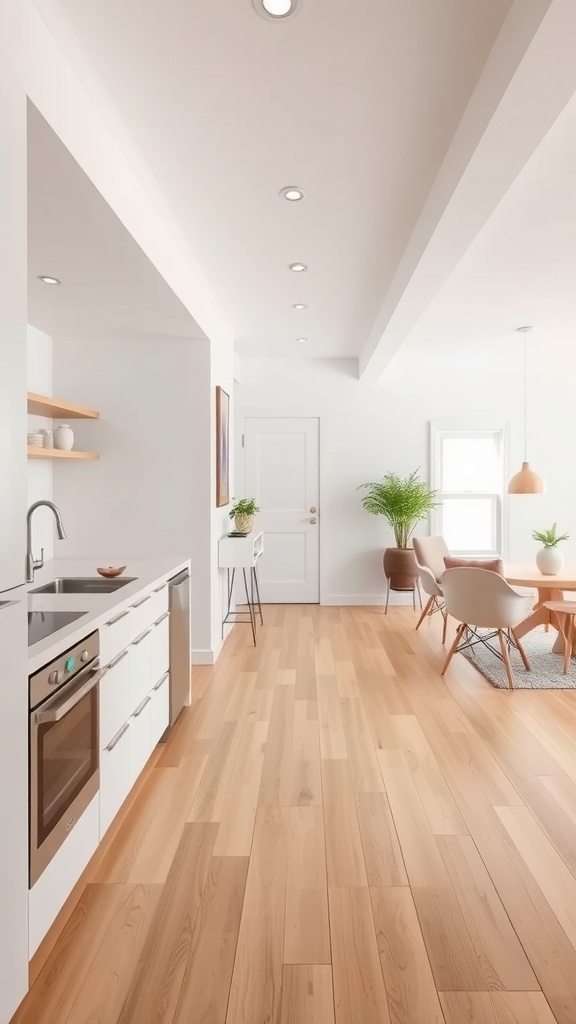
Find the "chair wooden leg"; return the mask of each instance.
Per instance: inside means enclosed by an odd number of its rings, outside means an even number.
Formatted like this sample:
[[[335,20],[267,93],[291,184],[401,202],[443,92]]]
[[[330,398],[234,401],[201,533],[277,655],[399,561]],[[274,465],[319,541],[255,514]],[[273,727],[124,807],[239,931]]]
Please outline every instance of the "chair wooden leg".
[[[416,578],[416,585],[418,593],[419,603],[421,611],[422,609],[422,595],[419,578]]]
[[[463,631],[466,627],[464,623],[461,623],[457,628],[454,641],[449,651],[441,672],[441,676],[445,674],[452,658],[456,651],[461,639]]]
[[[502,656],[508,680],[509,689],[514,689],[514,679],[510,662],[506,640],[503,630],[499,630],[498,634]]]
[[[443,621],[442,644],[444,645],[446,641],[448,615],[445,609],[442,610]]]
[[[387,579],[387,588],[386,599],[385,610],[385,614],[387,614],[388,610],[389,601],[390,587],[390,581],[391,580]]]
[[[573,615],[565,617],[568,620],[564,630],[564,641],[565,645],[564,650],[564,660],[563,671],[566,676],[569,672],[570,664],[572,653],[574,637],[575,619]]]
[[[434,599],[433,597],[430,597],[423,610],[416,626],[416,630],[418,630],[424,619],[429,613]]]
[[[523,662],[524,666],[527,671],[531,671],[531,667],[529,661],[527,657],[524,649],[514,629],[510,630],[513,639],[518,649]]]

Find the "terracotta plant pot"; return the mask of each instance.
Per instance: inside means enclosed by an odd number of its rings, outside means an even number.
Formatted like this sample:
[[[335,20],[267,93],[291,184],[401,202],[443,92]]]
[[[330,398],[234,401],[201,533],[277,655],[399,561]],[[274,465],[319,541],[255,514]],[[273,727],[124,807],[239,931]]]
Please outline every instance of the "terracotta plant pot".
[[[243,533],[248,533],[251,531],[253,523],[253,516],[240,514],[234,517],[235,531]]]
[[[387,548],[384,553],[383,560],[384,572],[390,583],[390,589],[394,591],[412,591],[415,586],[415,580],[418,575],[415,557],[413,549]]]

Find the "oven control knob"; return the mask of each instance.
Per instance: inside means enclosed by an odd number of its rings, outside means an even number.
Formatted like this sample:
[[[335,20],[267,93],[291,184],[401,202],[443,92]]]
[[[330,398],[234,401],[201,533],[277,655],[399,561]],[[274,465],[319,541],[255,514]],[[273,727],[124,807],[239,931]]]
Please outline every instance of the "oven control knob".
[[[64,678],[64,673],[60,670],[50,673],[48,681],[50,685],[56,685],[62,682]]]
[[[80,657],[80,661],[84,663],[88,661],[90,656],[88,650],[83,650]]]
[[[71,657],[66,660],[65,665],[66,672],[70,673],[73,671],[76,665],[76,657]]]

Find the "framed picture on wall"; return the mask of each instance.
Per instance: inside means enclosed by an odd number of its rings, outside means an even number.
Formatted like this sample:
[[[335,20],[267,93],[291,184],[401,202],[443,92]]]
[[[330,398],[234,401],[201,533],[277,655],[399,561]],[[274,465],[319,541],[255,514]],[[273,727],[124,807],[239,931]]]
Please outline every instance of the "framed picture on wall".
[[[229,491],[229,396],[221,387],[217,386],[216,391],[216,503],[217,507],[228,505],[230,500]]]

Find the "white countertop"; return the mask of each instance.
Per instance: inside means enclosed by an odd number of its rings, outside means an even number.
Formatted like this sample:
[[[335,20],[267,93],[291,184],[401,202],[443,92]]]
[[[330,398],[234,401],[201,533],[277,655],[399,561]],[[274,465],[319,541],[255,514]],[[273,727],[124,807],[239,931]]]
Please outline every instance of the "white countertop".
[[[80,642],[84,636],[97,629],[113,615],[132,605],[141,592],[164,582],[186,568],[190,568],[190,560],[166,557],[149,560],[134,560],[129,563],[123,575],[129,577],[136,577],[134,581],[111,593],[97,594],[31,594],[33,590],[59,577],[97,577],[96,566],[106,564],[93,559],[55,559],[48,561],[42,569],[35,572],[35,581],[27,586],[28,598],[28,611],[81,611],[86,613],[68,625],[28,648],[28,674],[35,672],[68,648]]]

